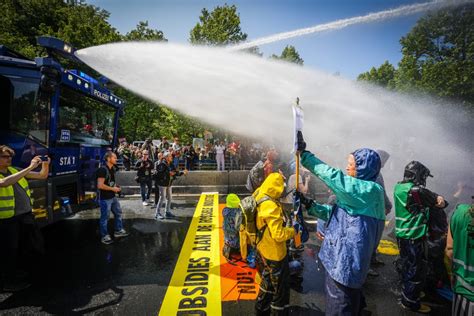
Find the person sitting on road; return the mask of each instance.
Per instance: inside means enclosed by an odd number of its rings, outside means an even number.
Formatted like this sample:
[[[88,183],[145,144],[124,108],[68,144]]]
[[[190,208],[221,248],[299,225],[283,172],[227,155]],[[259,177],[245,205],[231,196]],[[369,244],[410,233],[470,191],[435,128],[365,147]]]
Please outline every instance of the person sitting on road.
[[[114,242],[108,232],[108,221],[110,212],[114,213],[115,229],[114,238],[127,237],[130,234],[123,228],[122,215],[122,211],[120,203],[116,196],[121,190],[120,186],[117,185],[115,181],[115,169],[114,167],[117,163],[117,155],[109,150],[104,156],[105,164],[97,170],[97,187],[99,190],[100,222],[100,228],[101,242],[104,244],[110,244]]]
[[[225,258],[232,261],[239,260],[241,259],[240,250],[240,246],[239,233],[240,225],[242,214],[241,210],[239,206],[240,201],[239,197],[235,194],[232,193],[227,195],[226,200],[226,207],[222,209],[223,220],[224,242],[223,250],[222,251]]]
[[[336,197],[335,205],[319,204],[299,194],[301,203],[306,207],[309,215],[316,216],[326,221],[324,239],[319,253],[319,257],[326,271],[326,315],[360,315],[362,310],[366,305],[362,290],[369,268],[371,256],[382,235],[385,218],[384,200],[382,187],[375,182],[381,166],[380,157],[375,151],[367,148],[358,149],[349,155],[346,169],[347,175],[341,170],[327,165],[306,149],[302,133],[298,132],[297,150],[301,153],[301,161],[302,165],[324,182]]]

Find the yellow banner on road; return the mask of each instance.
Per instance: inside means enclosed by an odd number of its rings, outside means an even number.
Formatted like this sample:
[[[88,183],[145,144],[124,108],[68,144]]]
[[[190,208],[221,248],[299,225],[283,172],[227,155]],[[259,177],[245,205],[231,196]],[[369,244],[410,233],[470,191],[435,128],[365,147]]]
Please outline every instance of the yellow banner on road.
[[[175,315],[222,315],[220,270],[219,213],[218,193],[202,193],[191,222],[162,305],[159,314],[164,316]]]

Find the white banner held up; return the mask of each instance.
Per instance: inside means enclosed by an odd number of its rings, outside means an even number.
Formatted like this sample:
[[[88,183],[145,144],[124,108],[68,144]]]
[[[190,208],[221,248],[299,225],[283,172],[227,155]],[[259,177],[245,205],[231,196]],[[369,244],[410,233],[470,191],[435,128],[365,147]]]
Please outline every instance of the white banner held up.
[[[295,153],[297,149],[297,132],[299,131],[303,132],[304,116],[303,110],[302,108],[299,104],[299,98],[296,98],[296,103],[292,106],[293,110],[294,126],[294,145],[292,153]]]

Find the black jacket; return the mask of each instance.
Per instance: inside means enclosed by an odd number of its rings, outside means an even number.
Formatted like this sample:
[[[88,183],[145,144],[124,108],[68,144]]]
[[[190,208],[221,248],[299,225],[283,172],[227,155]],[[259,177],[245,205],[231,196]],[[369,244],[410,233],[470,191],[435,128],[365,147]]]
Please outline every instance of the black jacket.
[[[135,167],[137,170],[137,176],[139,177],[140,181],[150,180],[152,176],[151,172],[153,169],[153,163],[150,159],[144,160],[141,159],[136,162]]]

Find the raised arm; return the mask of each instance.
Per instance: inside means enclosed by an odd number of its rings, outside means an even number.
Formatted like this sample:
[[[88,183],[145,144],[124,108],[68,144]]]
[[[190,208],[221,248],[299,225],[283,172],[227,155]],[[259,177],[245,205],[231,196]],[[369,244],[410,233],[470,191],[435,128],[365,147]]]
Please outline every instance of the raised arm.
[[[42,167],[40,171],[41,172],[30,171],[26,176],[27,179],[40,179],[40,180],[49,178],[48,177],[49,171],[49,167],[51,159],[48,157],[47,161],[41,161],[40,155],[34,158],[39,158],[42,163]]]
[[[38,156],[33,158],[29,166],[26,168],[18,172],[8,176],[1,179],[0,180],[0,187],[7,187],[12,185],[18,182],[21,178],[25,177],[34,169],[41,163],[41,158]]]
[[[375,185],[375,183],[372,184],[368,181],[362,181],[350,176],[344,174],[342,170],[330,166],[323,162],[313,154],[310,152],[306,151],[301,154],[303,166],[309,170],[325,183],[334,193],[339,201],[345,204],[357,207],[364,207],[366,203],[362,197],[368,192],[368,186]]]

